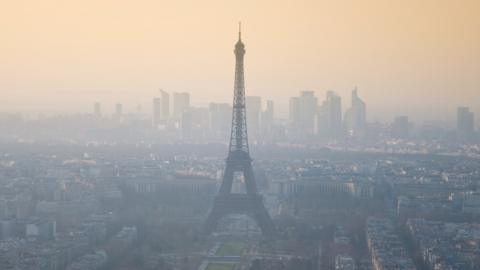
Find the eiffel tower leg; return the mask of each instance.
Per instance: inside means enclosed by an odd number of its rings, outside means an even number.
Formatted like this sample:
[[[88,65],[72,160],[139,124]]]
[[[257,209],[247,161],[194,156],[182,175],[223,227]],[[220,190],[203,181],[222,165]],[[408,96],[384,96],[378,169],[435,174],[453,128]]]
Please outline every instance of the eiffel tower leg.
[[[221,215],[220,215],[218,210],[214,209],[217,207],[215,205],[214,207],[211,212],[210,212],[206,221],[203,228],[203,233],[208,234],[206,235],[213,233],[211,232],[215,231],[218,226],[219,220],[221,219]]]
[[[244,173],[245,182],[247,194],[257,194],[258,191],[257,190],[255,179],[250,160],[249,162],[248,160],[244,166],[243,174]]]
[[[234,170],[230,164],[228,163],[227,162],[226,167],[224,173],[223,179],[219,192],[219,194],[221,194],[225,195],[230,193],[232,188],[234,172]]]
[[[255,210],[253,212],[253,217],[256,222],[262,231],[263,234],[267,236],[274,236],[276,232],[276,229],[274,224],[267,210],[264,206],[263,203],[259,203],[259,204],[255,206]]]

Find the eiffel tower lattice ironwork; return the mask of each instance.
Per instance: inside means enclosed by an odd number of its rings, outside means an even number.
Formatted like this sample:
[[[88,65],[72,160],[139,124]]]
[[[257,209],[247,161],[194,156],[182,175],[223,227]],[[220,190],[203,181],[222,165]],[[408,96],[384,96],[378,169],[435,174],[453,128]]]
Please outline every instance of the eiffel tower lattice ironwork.
[[[234,95],[231,133],[228,156],[226,160],[226,167],[224,172],[223,179],[219,192],[214,200],[213,205],[205,224],[204,230],[207,234],[215,231],[220,220],[224,217],[231,214],[245,214],[254,219],[264,235],[270,236],[275,233],[275,227],[266,208],[263,203],[263,197],[258,192],[252,168],[249,150],[246,117],[245,95],[244,72],[244,67],[243,60],[245,52],[245,47],[241,39],[241,29],[239,32],[239,39],[235,46],[236,65],[235,70]],[[245,185],[246,193],[232,193],[232,188],[235,172],[242,172]]]

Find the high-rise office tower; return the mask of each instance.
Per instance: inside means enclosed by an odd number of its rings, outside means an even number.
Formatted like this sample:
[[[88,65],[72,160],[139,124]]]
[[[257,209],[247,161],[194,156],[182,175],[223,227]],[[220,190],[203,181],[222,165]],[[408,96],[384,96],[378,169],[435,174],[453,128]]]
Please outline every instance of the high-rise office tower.
[[[170,94],[165,91],[161,89],[160,88],[161,98],[161,117],[164,118],[168,118],[170,115],[170,104],[169,106],[170,100]]]
[[[318,106],[317,111],[317,122],[316,133],[321,137],[329,137],[331,134],[330,124],[329,113],[329,106],[327,102],[327,100],[324,100],[320,106]]]
[[[194,111],[190,109],[188,110],[184,110],[181,117],[181,129],[182,139],[186,140],[192,138],[192,134],[194,122]]]
[[[337,137],[341,135],[342,131],[342,116],[341,101],[341,97],[336,94],[336,93],[332,91],[328,91],[327,94],[327,101],[328,107],[329,121],[331,134],[333,137]]]
[[[228,130],[230,130],[232,109],[231,105],[227,103],[209,103],[209,127],[214,139],[219,140],[227,140]]]
[[[204,108],[190,107],[182,112],[182,115],[180,124],[182,137],[185,140],[195,141],[202,140],[207,135],[208,131],[206,127],[208,126],[209,114],[209,108]]]
[[[313,91],[302,91],[300,94],[300,127],[302,131],[306,134],[313,134],[314,132],[315,122],[314,124],[317,107],[317,99],[315,96]]]
[[[291,97],[289,101],[289,120],[291,127],[296,128],[298,128],[300,125],[300,98],[298,97]]]
[[[115,107],[115,116],[118,117],[118,118],[122,116],[123,112],[123,108],[122,104],[118,103],[117,103]]]
[[[358,91],[356,87],[352,92],[352,107],[357,109],[356,116],[355,118],[357,123],[356,126],[362,129],[365,128],[366,124],[366,105],[364,101],[358,96]]]
[[[262,112],[261,121],[261,131],[262,135],[267,135],[271,133],[272,131],[274,119],[274,104],[273,100],[267,100],[266,103],[266,109]]]
[[[313,91],[301,91],[299,97],[291,97],[289,103],[289,113],[290,124],[293,132],[299,135],[313,135],[315,128],[315,118],[317,111],[317,99],[315,96]]]
[[[186,92],[176,92],[174,93],[173,94],[173,115],[176,117],[181,117],[182,113],[190,107],[190,94]]]
[[[366,107],[365,102],[360,99],[358,95],[357,88],[352,91],[352,103],[350,107],[345,114],[345,125],[347,132],[351,135],[357,135],[364,131],[366,127]]]
[[[392,124],[392,137],[400,139],[404,139],[408,138],[410,129],[409,126],[409,120],[407,116],[398,116],[394,118],[394,122]]]
[[[153,98],[153,104],[152,124],[153,128],[158,128],[160,124],[161,118],[161,99],[157,97]]]
[[[101,116],[101,104],[99,102],[95,102],[94,105],[94,116],[98,118],[102,117]]]
[[[470,111],[471,110],[467,107],[458,107],[457,110],[457,131],[462,134],[464,135],[468,135],[473,133],[475,129],[474,126],[474,113]]]
[[[261,97],[257,96],[247,96],[246,99],[247,124],[249,130],[249,134],[250,138],[254,141],[258,139],[259,138],[260,126],[261,105],[262,105]]]
[[[342,135],[342,120],[341,97],[332,91],[327,91],[326,96],[326,100],[322,102],[321,106],[317,107],[316,113],[317,115],[317,129],[316,133],[322,137],[326,137],[335,138]]]

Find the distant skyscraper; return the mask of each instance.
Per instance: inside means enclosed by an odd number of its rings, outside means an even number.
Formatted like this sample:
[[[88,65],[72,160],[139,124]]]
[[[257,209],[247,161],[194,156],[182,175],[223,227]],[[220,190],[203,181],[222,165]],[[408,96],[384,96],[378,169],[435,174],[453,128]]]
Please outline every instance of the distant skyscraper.
[[[161,99],[157,97],[155,98],[153,98],[153,107],[152,124],[153,128],[158,128],[161,120]]]
[[[118,103],[117,103],[115,107],[115,116],[117,117],[121,117],[123,113],[123,108],[122,104]]]
[[[248,96],[247,95],[246,100],[247,123],[250,138],[254,141],[258,139],[259,138],[260,126],[261,104],[262,106],[261,97],[255,96]]]
[[[182,112],[181,119],[181,130],[182,138],[185,140],[190,139],[192,138],[194,121],[194,111],[192,110],[185,110]]]
[[[317,109],[317,99],[315,96],[313,91],[302,91],[300,94],[300,123],[302,131],[308,134],[314,134],[314,125],[315,117]]]
[[[294,128],[298,128],[300,125],[300,98],[298,97],[291,97],[289,101],[289,117],[290,125]]]
[[[350,135],[357,135],[365,130],[366,124],[366,106],[364,102],[358,97],[357,88],[352,91],[352,103],[351,108],[348,109],[345,115],[345,126]]]
[[[327,100],[324,100],[320,106],[318,106],[317,111],[317,134],[321,137],[329,137],[331,134],[330,124],[329,115],[329,106]]]
[[[458,107],[457,110],[457,131],[462,134],[464,135],[468,135],[473,133],[475,129],[474,126],[474,113],[470,111],[468,107]]]
[[[396,116],[392,125],[392,137],[402,139],[408,138],[409,134],[409,120],[407,116]]]
[[[209,123],[210,131],[213,133],[214,139],[224,141],[228,138],[228,132],[231,127],[231,120],[232,108],[230,104],[226,103],[209,103]]]
[[[169,93],[165,92],[164,90],[160,89],[161,95],[161,117],[166,118],[168,118],[170,115],[170,107],[169,105],[170,101],[170,97]]]
[[[332,91],[328,91],[327,94],[327,99],[329,120],[329,124],[331,135],[335,137],[340,136],[342,132],[342,116],[341,101],[341,97],[336,94],[336,93]]]
[[[181,93],[175,92],[177,93],[173,93],[173,115],[176,117],[181,117],[182,113],[190,107],[190,94],[186,92],[179,92]]]
[[[94,116],[98,118],[102,117],[101,116],[101,104],[99,102],[95,102],[94,105]]]
[[[342,120],[341,97],[331,90],[326,93],[326,100],[322,102],[321,106],[317,108],[317,135],[324,137],[339,137],[342,133]]]
[[[208,131],[207,131],[206,127],[208,126],[209,114],[209,108],[200,108],[190,107],[182,112],[181,124],[181,128],[182,138],[185,140],[191,140],[195,141],[204,138]]]
[[[267,135],[272,132],[274,117],[274,104],[273,100],[267,100],[266,103],[266,109],[262,112],[261,119],[261,131],[262,135]]]

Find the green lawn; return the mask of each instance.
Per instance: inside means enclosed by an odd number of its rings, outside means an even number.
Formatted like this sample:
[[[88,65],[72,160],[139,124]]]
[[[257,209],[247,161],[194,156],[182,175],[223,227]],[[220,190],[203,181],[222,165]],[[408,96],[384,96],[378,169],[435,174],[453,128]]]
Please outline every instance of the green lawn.
[[[243,251],[245,247],[245,243],[241,242],[229,241],[231,242],[226,242],[222,244],[222,245],[218,250],[216,254],[218,256],[241,256]]]
[[[235,265],[236,264],[228,263],[211,263],[207,266],[206,270],[233,270]]]

